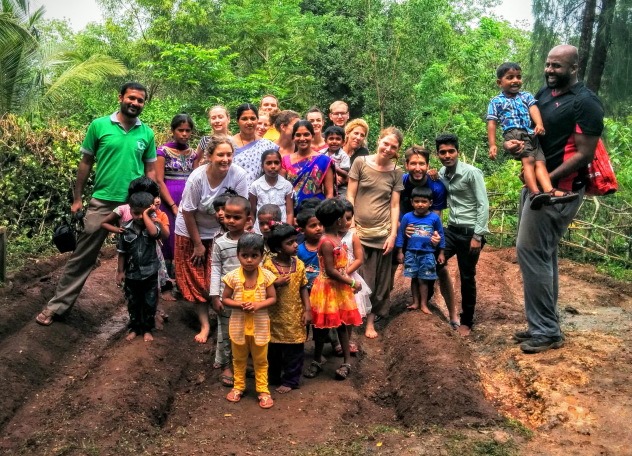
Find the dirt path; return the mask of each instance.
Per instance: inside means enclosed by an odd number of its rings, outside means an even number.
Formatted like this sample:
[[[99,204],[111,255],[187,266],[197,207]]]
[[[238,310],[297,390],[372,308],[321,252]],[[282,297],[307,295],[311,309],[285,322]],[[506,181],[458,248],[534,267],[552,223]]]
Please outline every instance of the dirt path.
[[[523,455],[630,455],[632,435],[627,424],[632,422],[631,366],[632,286],[599,276],[592,268],[563,261],[560,300],[567,347],[535,356],[523,355],[509,337],[515,330],[523,328],[522,289],[513,250],[486,249],[479,264],[478,329],[465,341],[450,330],[438,308],[434,316],[406,312],[407,284],[400,278],[395,290],[392,317],[383,325],[381,338],[371,341],[356,337],[362,348],[349,382],[337,382],[331,378],[340,360],[330,355],[324,374],[285,396],[275,394],[276,407],[267,411],[259,410],[253,393],[237,404],[228,403],[212,364],[215,343],[200,345],[193,342],[196,320],[191,306],[183,302],[163,304],[171,319],[152,343],[124,341],[126,315],[120,291],[113,284],[114,257],[110,250],[92,274],[78,302],[65,320],[43,329],[32,318],[52,294],[63,265],[63,257],[34,263],[0,293],[0,452],[4,454],[65,455],[151,454],[276,455],[338,454]]]

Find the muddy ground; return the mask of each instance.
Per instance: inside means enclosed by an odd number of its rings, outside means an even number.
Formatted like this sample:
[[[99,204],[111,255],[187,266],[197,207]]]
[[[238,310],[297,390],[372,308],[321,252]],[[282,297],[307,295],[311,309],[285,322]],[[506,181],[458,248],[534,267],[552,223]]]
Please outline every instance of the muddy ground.
[[[478,267],[479,299],[476,330],[465,340],[448,328],[440,296],[432,316],[404,310],[408,299],[407,282],[400,277],[394,290],[392,317],[381,323],[381,336],[372,342],[357,334],[361,349],[348,382],[332,380],[340,359],[330,355],[324,374],[286,395],[274,395],[276,403],[272,410],[260,410],[252,391],[238,404],[228,403],[213,366],[214,340],[204,345],[195,344],[196,319],[190,304],[181,301],[162,304],[170,319],[152,343],[124,341],[126,314],[120,290],[114,285],[114,251],[106,250],[74,308],[65,319],[46,328],[37,325],[33,318],[53,293],[66,257],[34,260],[0,292],[0,453],[34,455],[194,455],[362,455],[366,454],[487,455],[632,455],[632,344],[632,285],[602,277],[590,266],[561,261],[560,311],[567,340],[565,348],[538,355],[523,355],[509,336],[524,325],[521,281],[513,249],[493,250],[485,249]]]

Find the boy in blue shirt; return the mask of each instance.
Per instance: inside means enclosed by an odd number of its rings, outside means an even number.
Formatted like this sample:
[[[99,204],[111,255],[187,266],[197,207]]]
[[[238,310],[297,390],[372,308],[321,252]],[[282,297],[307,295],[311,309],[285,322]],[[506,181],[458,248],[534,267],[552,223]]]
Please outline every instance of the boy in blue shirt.
[[[524,141],[525,147],[515,154],[510,152],[514,158],[522,162],[524,181],[530,193],[530,209],[539,210],[543,204],[550,205],[569,202],[578,198],[580,194],[559,190],[553,187],[546,166],[546,160],[536,135],[545,135],[541,114],[536,104],[536,100],[531,93],[519,91],[522,85],[521,67],[517,64],[512,62],[505,62],[497,68],[497,83],[502,92],[491,100],[489,104],[486,118],[487,122],[489,149],[489,157],[494,161],[497,153],[496,138],[496,123],[500,122],[503,132],[504,141],[515,140]],[[531,129],[531,120],[535,123],[535,128]],[[541,192],[538,183],[542,188]]]
[[[439,216],[431,210],[433,193],[430,188],[418,186],[412,190],[411,196],[413,211],[405,214],[401,221],[395,245],[398,261],[404,263],[404,276],[411,278],[411,286],[412,302],[407,308],[411,310],[421,309],[426,315],[431,313],[427,305],[428,297],[429,283],[437,279],[436,264],[442,264],[446,261],[444,255],[445,239],[443,229]],[[439,252],[435,262],[435,255],[436,247],[432,244],[431,239],[435,231],[439,233],[441,240],[438,247]],[[407,239],[405,228],[409,225],[413,227],[412,235]]]

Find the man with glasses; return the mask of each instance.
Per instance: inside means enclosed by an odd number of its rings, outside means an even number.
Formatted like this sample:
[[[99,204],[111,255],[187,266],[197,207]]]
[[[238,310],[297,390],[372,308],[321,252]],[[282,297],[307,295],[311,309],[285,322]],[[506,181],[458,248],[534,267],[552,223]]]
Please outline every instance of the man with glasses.
[[[329,118],[333,124],[344,129],[345,126],[349,119],[349,108],[346,102],[338,100],[333,102],[330,106],[329,111]]]

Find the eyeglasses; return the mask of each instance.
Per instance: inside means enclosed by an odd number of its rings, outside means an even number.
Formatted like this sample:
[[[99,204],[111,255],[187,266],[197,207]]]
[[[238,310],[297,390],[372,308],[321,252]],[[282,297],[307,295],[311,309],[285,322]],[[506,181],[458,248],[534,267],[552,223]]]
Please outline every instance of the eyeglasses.
[[[338,117],[342,117],[348,115],[348,112],[332,112],[331,114],[334,116]]]

